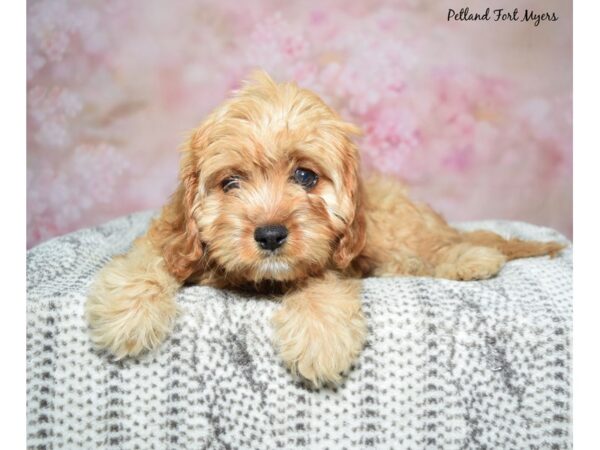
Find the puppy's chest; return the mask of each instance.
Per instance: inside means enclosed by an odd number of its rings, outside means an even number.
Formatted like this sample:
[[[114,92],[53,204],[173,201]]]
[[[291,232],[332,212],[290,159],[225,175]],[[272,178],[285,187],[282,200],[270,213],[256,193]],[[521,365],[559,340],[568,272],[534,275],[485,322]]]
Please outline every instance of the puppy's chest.
[[[204,273],[198,274],[194,274],[187,279],[184,284],[188,286],[198,285],[214,287],[219,289],[230,290],[247,295],[255,295],[273,297],[279,297],[290,291],[294,287],[289,283],[272,280],[265,280],[255,283],[240,279],[234,279],[230,276],[226,277],[215,273]]]

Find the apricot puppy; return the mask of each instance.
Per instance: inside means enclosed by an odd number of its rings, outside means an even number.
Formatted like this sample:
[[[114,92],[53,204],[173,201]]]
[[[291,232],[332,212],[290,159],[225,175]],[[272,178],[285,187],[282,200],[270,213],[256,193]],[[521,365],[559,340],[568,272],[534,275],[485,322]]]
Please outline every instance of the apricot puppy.
[[[508,259],[553,254],[562,248],[561,244],[506,240],[494,233],[483,231],[463,233],[452,228],[428,206],[411,202],[398,182],[383,178],[362,182],[359,172],[359,153],[352,139],[360,130],[344,121],[316,95],[291,83],[277,84],[262,72],[216,110],[191,135],[183,149],[179,187],[145,235],[137,240],[127,254],[115,258],[100,272],[91,289],[85,310],[94,343],[120,358],[156,348],[170,331],[177,313],[175,294],[184,281],[219,287],[280,291],[283,302],[273,318],[274,342],[284,362],[295,373],[316,385],[339,382],[361,351],[367,331],[360,300],[360,277],[410,275],[441,277],[456,280],[480,280],[496,275]]]

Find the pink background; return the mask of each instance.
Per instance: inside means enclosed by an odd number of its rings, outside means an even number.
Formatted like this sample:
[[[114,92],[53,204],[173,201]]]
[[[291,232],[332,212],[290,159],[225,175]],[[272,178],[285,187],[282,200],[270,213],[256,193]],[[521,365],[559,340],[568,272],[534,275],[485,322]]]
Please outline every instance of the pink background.
[[[361,126],[365,134],[360,140],[364,169],[385,171],[409,182],[414,197],[428,201],[450,220],[489,219],[514,219],[550,226],[572,236],[572,10],[571,2],[542,0],[515,3],[523,16],[525,8],[556,13],[560,20],[534,26],[533,22],[447,22],[448,8],[467,6],[455,1],[347,1],[291,2],[271,0],[171,1],[118,1],[44,0],[28,2],[27,32],[28,154],[28,246],[81,227],[94,225],[132,211],[160,207],[176,185],[177,148],[188,131],[195,126],[256,66],[264,67],[276,80],[294,79],[317,92],[347,119]],[[471,11],[483,12],[487,6],[495,8],[506,2],[470,2]]]

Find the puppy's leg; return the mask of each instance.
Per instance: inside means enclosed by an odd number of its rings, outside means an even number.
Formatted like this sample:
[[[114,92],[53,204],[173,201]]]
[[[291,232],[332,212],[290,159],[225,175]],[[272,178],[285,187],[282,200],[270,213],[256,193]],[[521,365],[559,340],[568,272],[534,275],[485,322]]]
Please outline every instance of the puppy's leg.
[[[153,349],[163,341],[171,328],[176,314],[175,293],[181,284],[167,271],[162,257],[159,252],[150,242],[146,236],[134,241],[133,249],[127,254],[116,257],[102,269],[91,288],[86,306],[86,315],[90,328],[92,339],[98,347],[107,349],[118,358],[140,354],[141,351]]]
[[[497,249],[490,247],[473,245],[465,242],[450,245],[440,250],[436,256],[435,276],[441,278],[445,278],[453,280],[477,280],[486,279],[492,277],[498,273],[504,265],[507,260],[506,256]]]
[[[360,281],[349,279],[343,280],[333,273],[328,273],[322,278],[310,280],[304,288],[287,295],[283,299],[282,305],[273,318],[275,344],[283,360],[291,370],[318,386],[328,383],[340,383],[342,373],[347,371],[358,356],[364,345],[367,329],[360,302]]]
[[[379,277],[391,277],[401,275],[424,276],[433,276],[433,266],[426,261],[407,249],[401,248],[397,248],[393,251],[379,252],[378,257],[380,260],[373,271],[373,275]]]
[[[553,242],[526,241],[514,238],[506,239],[499,235],[489,231],[480,230],[476,231],[457,234],[459,241],[443,247],[436,256],[437,262],[434,274],[439,277],[457,280],[474,280],[490,278],[498,273],[506,262],[513,259],[548,255],[553,256],[564,248],[564,244]]]

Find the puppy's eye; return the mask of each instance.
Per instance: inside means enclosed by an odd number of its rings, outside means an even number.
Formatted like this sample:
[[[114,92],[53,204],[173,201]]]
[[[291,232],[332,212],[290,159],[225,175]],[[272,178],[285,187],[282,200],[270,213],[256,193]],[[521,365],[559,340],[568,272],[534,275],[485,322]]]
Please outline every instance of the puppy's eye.
[[[225,178],[221,183],[222,191],[227,192],[232,189],[236,189],[240,187],[240,177],[238,176],[232,176]]]
[[[302,186],[308,190],[312,189],[318,182],[318,175],[314,172],[308,169],[302,168],[297,168],[293,176],[293,180],[298,184]]]

